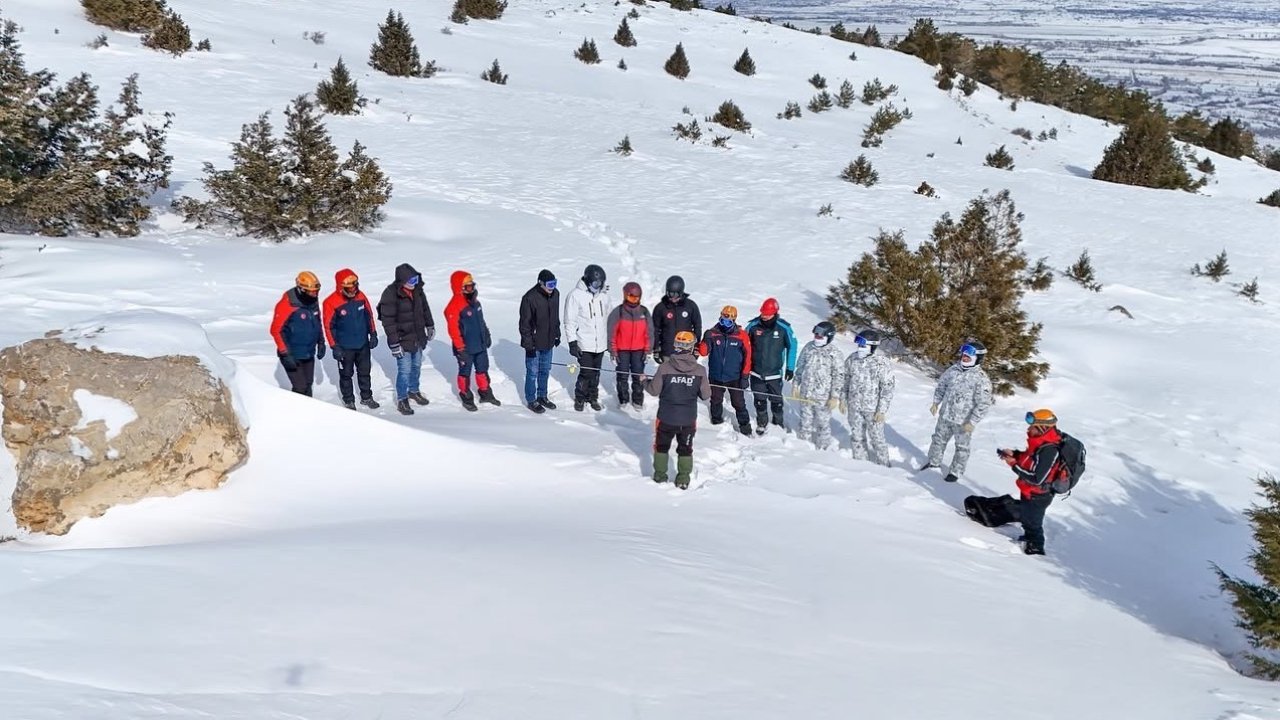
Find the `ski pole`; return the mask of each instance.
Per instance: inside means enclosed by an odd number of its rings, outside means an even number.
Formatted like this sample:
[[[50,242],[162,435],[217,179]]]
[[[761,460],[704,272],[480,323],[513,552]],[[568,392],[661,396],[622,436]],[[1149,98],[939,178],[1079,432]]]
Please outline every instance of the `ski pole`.
[[[711,383],[710,386],[714,388],[722,388],[728,390],[740,390],[744,392],[750,391],[754,395],[759,395],[769,397],[776,397],[788,400],[813,404],[826,404],[825,401],[804,398],[772,393],[754,391],[748,388],[734,387]],[[601,368],[589,368],[594,371],[621,375],[646,377],[646,373],[639,373]],[[575,375],[582,369],[578,363],[563,363],[552,361],[550,365],[565,367],[571,375]]]

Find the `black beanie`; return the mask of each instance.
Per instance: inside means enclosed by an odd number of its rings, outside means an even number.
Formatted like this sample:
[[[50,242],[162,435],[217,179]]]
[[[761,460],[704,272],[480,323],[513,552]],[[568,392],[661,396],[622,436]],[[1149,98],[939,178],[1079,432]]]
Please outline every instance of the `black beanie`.
[[[539,272],[537,279],[539,283],[543,283],[555,280],[555,276],[550,270],[544,269]]]

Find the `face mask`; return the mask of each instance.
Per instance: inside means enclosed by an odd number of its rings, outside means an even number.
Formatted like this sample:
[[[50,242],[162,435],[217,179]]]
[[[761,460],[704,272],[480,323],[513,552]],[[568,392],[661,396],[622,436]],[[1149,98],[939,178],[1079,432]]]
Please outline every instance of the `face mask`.
[[[358,285],[351,285],[349,286],[343,286],[342,291],[343,295],[349,298],[353,298],[357,295],[358,291]]]
[[[973,356],[966,355],[961,357],[960,366],[964,368],[973,368],[976,364],[976,358]]]
[[[592,294],[597,294],[601,291],[602,287],[602,283],[598,282],[590,282],[589,289]]]
[[[868,357],[871,353],[871,348],[866,346],[862,346],[855,349],[855,353],[856,357],[860,358],[864,358]]]
[[[815,336],[814,341],[816,347],[823,347],[827,346],[830,342],[830,338],[823,336]]]

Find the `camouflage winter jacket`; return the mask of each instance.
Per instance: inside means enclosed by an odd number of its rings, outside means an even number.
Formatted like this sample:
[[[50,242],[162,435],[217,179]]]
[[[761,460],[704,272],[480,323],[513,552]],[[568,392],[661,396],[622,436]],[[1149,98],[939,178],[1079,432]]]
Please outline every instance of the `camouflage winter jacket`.
[[[939,379],[934,395],[934,403],[939,405],[938,419],[955,424],[971,423],[977,425],[985,416],[992,404],[992,385],[985,371],[979,365],[967,369],[956,363],[946,370]]]
[[[810,340],[801,351],[796,365],[794,381],[801,398],[813,400],[826,400],[840,398],[845,385],[842,355],[838,347],[832,344],[820,347]]]
[[[850,412],[887,414],[895,392],[896,379],[888,359],[876,354],[861,358],[855,352],[846,359],[844,367],[845,379],[842,397],[847,404]]]

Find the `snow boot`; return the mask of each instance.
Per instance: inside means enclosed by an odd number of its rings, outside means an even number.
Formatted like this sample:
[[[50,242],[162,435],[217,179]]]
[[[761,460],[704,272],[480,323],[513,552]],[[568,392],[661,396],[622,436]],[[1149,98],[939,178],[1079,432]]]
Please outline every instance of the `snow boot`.
[[[739,430],[742,435],[750,437],[752,433],[752,426],[748,423],[744,423],[739,426]]]
[[[958,477],[953,473],[949,473],[945,476],[944,481],[948,483],[954,483],[958,481]]]
[[[575,400],[573,406],[575,411],[579,412],[583,411],[585,407],[585,403],[579,400]]]
[[[417,404],[425,406],[429,404],[429,399],[422,395],[420,391],[415,391],[408,394],[408,398],[414,400]]]
[[[724,423],[724,418],[717,418],[713,417],[710,421],[712,425],[719,425]]]
[[[675,479],[675,483],[677,487],[683,490],[688,488],[690,483],[693,466],[693,460],[692,456],[677,456],[677,474]]]
[[[654,468],[653,475],[653,481],[660,484],[668,481],[669,463],[669,453],[664,453],[654,452],[653,457],[653,464]]]
[[[758,425],[757,429],[755,431],[756,436],[762,436],[766,434],[767,430],[767,425],[762,423]]]
[[[463,406],[467,411],[474,412],[478,410],[472,394],[470,391],[459,393],[460,400]]]
[[[593,400],[589,401],[589,405],[594,411],[598,412],[603,410],[603,406],[597,400]]]
[[[397,401],[397,405],[396,406],[399,413],[403,415],[411,415],[415,412],[409,404],[408,399],[402,399]]]
[[[541,397],[543,398],[538,398],[536,402],[543,408],[547,410],[553,410],[557,409],[557,405],[545,397]]]
[[[343,403],[344,407],[350,410],[357,410],[354,400],[344,400]]]
[[[1025,542],[1023,548],[1024,555],[1045,555],[1045,551],[1042,545],[1032,544],[1034,543]]]
[[[371,409],[377,409],[380,407],[380,403],[379,403],[371,397],[361,398],[360,403],[363,405]]]
[[[632,400],[632,406],[636,411],[642,410],[644,406],[643,399],[638,400]]]
[[[537,414],[543,414],[545,411],[543,407],[537,401],[527,404],[528,409]]]
[[[931,469],[937,468],[939,466],[927,462],[915,471],[917,472],[924,472]]]
[[[485,403],[497,406],[501,406],[501,402],[497,400],[493,393],[491,388],[479,390],[479,400],[481,403]]]

